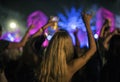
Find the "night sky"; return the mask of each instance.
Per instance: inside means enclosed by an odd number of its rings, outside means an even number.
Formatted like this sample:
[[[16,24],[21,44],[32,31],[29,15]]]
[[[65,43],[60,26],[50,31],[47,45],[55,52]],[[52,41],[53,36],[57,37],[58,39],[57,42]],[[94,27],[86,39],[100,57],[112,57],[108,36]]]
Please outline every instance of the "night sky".
[[[1,0],[0,3],[1,6],[8,9],[18,12],[23,13],[21,14],[27,15],[32,12],[36,10],[41,10],[47,14],[48,15],[55,15],[59,12],[62,12],[64,7],[69,8],[73,6],[75,6],[77,8],[81,6],[81,4],[85,6],[83,7],[88,7],[93,4],[98,4],[96,5],[102,6],[110,10],[115,13],[119,13],[120,13],[120,11],[118,12],[119,7],[120,8],[119,4],[120,6],[120,1],[118,0]]]

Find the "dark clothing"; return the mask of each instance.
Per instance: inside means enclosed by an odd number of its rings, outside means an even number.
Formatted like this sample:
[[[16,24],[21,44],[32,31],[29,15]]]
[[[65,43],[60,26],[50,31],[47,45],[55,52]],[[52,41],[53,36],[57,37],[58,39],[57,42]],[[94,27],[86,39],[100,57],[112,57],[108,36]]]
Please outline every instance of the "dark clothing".
[[[101,72],[101,77],[100,82],[120,82],[120,35],[114,35],[109,42],[109,48],[107,54],[107,61],[104,66]]]
[[[115,57],[117,58],[114,58],[106,63],[103,68],[101,72],[101,77],[100,82],[120,82],[120,57]]]
[[[46,37],[43,35],[36,37],[32,39],[30,45],[32,45],[32,49],[34,53],[38,54],[42,52],[44,51],[41,49],[43,49],[42,45],[45,40]]]
[[[35,69],[32,67],[28,65],[24,64],[22,64],[22,66],[18,69],[20,69],[16,74],[16,81],[14,78],[13,81],[10,82],[37,82],[37,79],[34,72]]]
[[[0,40],[0,70],[4,69],[6,64],[7,64],[7,60],[5,56],[5,52],[8,47],[9,43],[9,41],[4,40]]]
[[[41,48],[43,41],[44,43],[45,38],[46,37],[42,35],[34,38],[29,39],[29,40],[26,44],[23,49],[23,54],[20,59],[13,61],[15,60],[11,60],[5,64],[4,63],[2,64],[6,66],[4,67],[6,75],[6,76],[8,80],[8,82],[37,82],[37,79],[35,73],[35,69],[36,69],[34,61],[34,56],[41,57],[41,55],[42,57],[41,52],[43,52],[42,47]],[[3,49],[6,49],[8,47],[9,43],[8,41],[3,41],[2,39],[0,46],[1,51],[3,51]],[[29,65],[28,63],[29,61]]]
[[[21,62],[22,61],[18,59],[17,61],[10,61],[5,69],[6,77],[8,81],[9,82],[37,82],[37,79],[34,72],[34,68],[33,67],[26,64],[24,64]]]
[[[23,50],[23,55],[22,60],[24,60],[20,63],[21,65],[20,64],[19,69],[17,73],[16,72],[17,77],[17,81],[14,82],[37,82],[38,81],[36,75],[36,73],[35,73],[37,66],[36,68],[37,64],[35,63],[38,63],[38,67],[39,66],[41,65],[39,64],[41,60],[42,56],[43,53],[41,53],[45,51],[42,49],[42,45],[45,40],[45,36],[42,35],[34,38],[29,39],[29,40],[26,44]],[[37,62],[34,60],[34,56],[35,57],[39,58],[39,61]]]
[[[42,45],[45,40],[45,36],[43,35],[37,37],[39,37],[31,38],[29,39],[29,41],[26,43],[26,45],[24,46],[24,48],[23,48],[23,55],[22,55],[23,59],[25,62],[27,59],[29,62],[31,62],[31,65],[35,63],[33,63],[34,57],[36,56],[37,57],[41,58],[39,60],[41,61],[42,56],[43,57],[43,53],[44,53],[44,47],[42,47]],[[32,61],[31,61],[32,60]]]
[[[5,72],[6,77],[8,81],[9,82],[17,82],[17,76],[16,78],[17,72],[18,69],[17,69],[19,65],[19,61],[20,63],[19,59],[17,60],[10,60],[7,64],[7,65],[4,70]]]
[[[99,50],[97,50],[100,55],[101,59],[105,58],[106,57],[105,53],[106,55],[106,50],[104,46],[103,45],[104,38],[99,37],[98,41],[97,42],[97,49]],[[104,62],[103,63],[104,65]]]
[[[1,53],[5,51],[6,48],[7,50],[9,43],[9,41],[5,40],[0,40],[0,56],[1,54]]]

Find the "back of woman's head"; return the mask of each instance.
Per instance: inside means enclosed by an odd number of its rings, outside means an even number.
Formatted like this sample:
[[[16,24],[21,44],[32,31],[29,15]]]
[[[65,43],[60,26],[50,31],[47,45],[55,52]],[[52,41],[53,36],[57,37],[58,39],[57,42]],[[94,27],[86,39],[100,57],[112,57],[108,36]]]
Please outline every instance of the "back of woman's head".
[[[109,51],[108,49],[109,58],[111,58],[116,57],[114,58],[119,57],[120,57],[120,35],[114,35],[111,39],[109,45]]]
[[[64,53],[67,61],[68,63],[69,61],[70,60],[72,55],[73,55],[73,49],[74,51],[73,46],[72,40],[68,32],[64,30],[59,30],[61,31],[56,32],[52,39],[51,40],[47,49],[47,52],[45,53],[50,54],[51,53],[57,56],[59,55],[56,55],[56,50],[57,52],[57,54],[62,53]],[[61,57],[61,54],[60,55]]]
[[[55,82],[66,82],[66,78],[67,66],[67,61],[68,63],[71,58],[72,58],[74,51],[73,46],[71,38],[68,33],[67,31],[61,30],[57,32],[56,32],[52,38],[50,42],[46,51],[45,58],[42,63],[41,72],[40,80],[45,80],[41,82],[50,82],[51,77]]]

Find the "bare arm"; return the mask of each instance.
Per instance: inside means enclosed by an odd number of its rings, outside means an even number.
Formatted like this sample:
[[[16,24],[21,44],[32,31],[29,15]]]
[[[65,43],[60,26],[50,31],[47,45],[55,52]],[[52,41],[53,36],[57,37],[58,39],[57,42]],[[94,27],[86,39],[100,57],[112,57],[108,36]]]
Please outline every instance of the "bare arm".
[[[109,42],[112,37],[114,34],[115,33],[112,33],[106,37],[103,43],[103,45],[106,50],[108,50]]]
[[[96,44],[91,30],[90,26],[90,22],[91,16],[86,14],[83,15],[83,16],[86,27],[88,35],[89,42],[90,46],[90,48],[83,56],[76,59],[69,63],[71,64],[69,64],[70,68],[69,66],[70,69],[69,69],[72,74],[72,75],[77,71],[83,67],[89,59],[93,56],[96,51]]]
[[[106,22],[106,20],[102,27],[100,31],[100,37],[103,38],[104,36],[105,28],[109,26],[109,22]]]
[[[45,30],[46,29],[50,26],[54,25],[54,22],[50,22],[48,23],[44,26],[39,29],[32,37],[33,38],[41,35],[41,33],[42,35]]]
[[[103,25],[100,32],[100,37],[103,37],[105,28],[107,26]]]
[[[18,48],[23,47],[26,43],[29,37],[29,31],[35,26],[31,25],[28,29],[20,42],[10,42],[8,48]]]
[[[113,35],[114,37],[115,33],[116,35],[119,34],[118,29],[114,29],[116,30],[114,31],[106,37],[103,43],[104,48],[107,49],[108,49],[109,45],[109,42]]]

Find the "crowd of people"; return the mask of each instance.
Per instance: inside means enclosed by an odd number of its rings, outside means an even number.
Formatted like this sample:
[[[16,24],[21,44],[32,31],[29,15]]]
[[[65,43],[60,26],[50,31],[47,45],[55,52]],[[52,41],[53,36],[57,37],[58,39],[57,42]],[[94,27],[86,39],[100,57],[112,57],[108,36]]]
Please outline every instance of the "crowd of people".
[[[75,44],[73,44],[72,39],[67,30],[63,29],[56,29],[54,34],[48,44],[48,46],[43,46],[44,41],[47,39],[48,34],[46,34],[46,31],[48,27],[54,27],[55,24],[56,26],[56,21],[51,21],[51,19],[49,19],[48,23],[41,28],[35,33],[31,35],[30,36],[30,32],[34,27],[33,23],[28,29],[20,42],[12,42],[5,40],[1,38],[0,39],[0,82],[120,82],[120,78],[119,80],[120,74],[119,68],[120,60],[120,55],[119,57],[120,51],[120,29],[115,29],[115,30],[111,32],[110,29],[110,25],[111,25],[108,19],[105,20],[103,25],[98,39],[94,39],[92,31],[90,25],[90,20],[92,19],[92,15],[84,13],[82,13],[82,18],[86,27],[86,30],[88,37],[89,44],[89,48],[80,48],[80,42],[78,39],[78,34],[77,36],[79,29],[78,29],[73,33],[75,37]],[[0,37],[2,36],[2,26],[0,26]],[[22,48],[22,50],[19,49]]]

